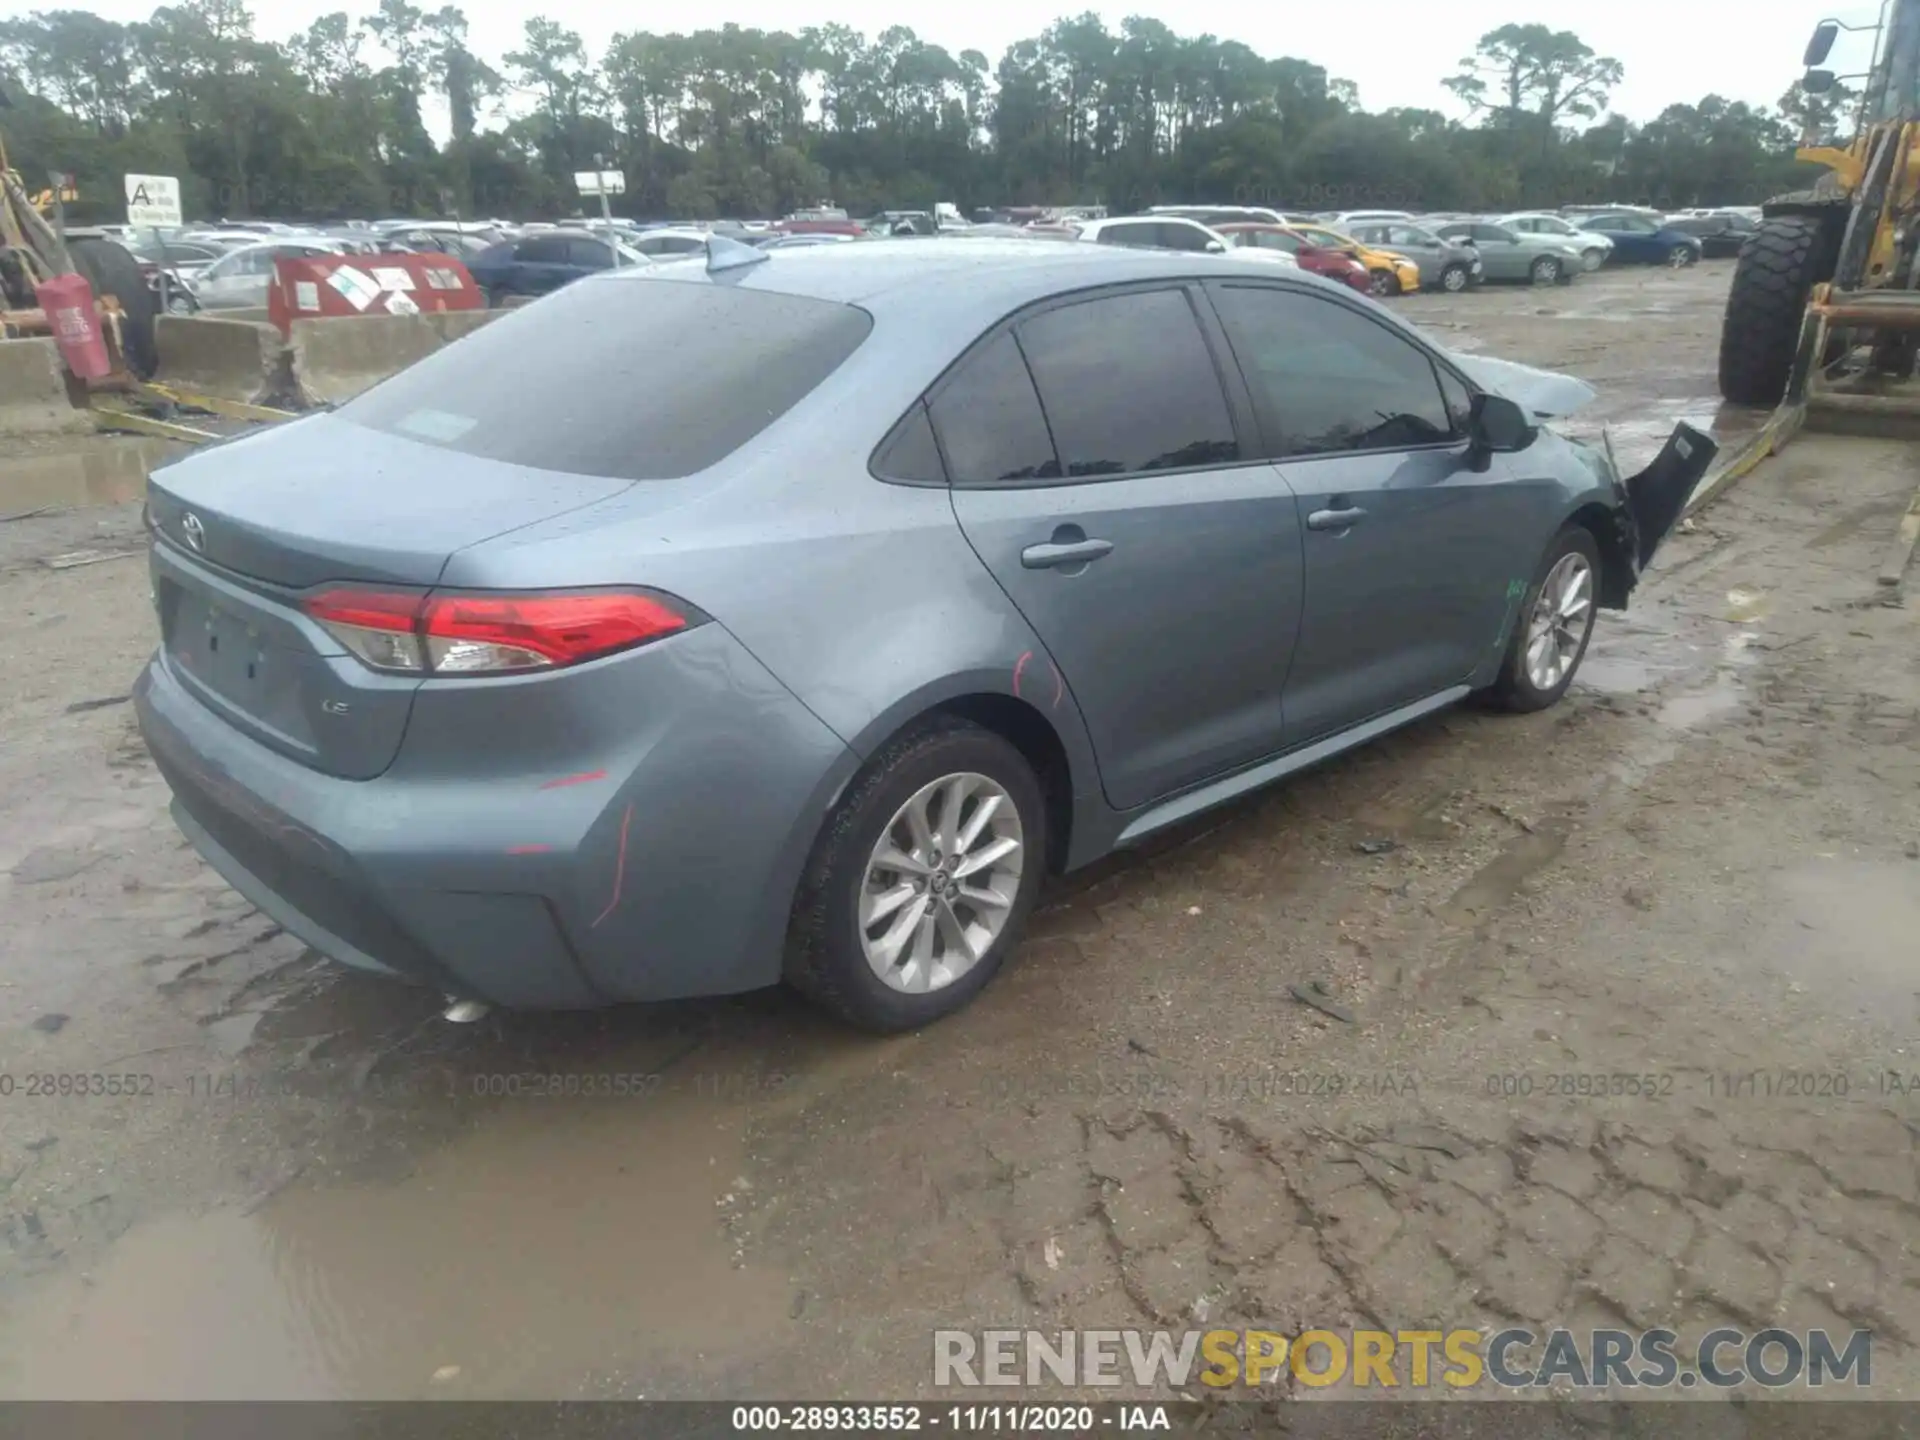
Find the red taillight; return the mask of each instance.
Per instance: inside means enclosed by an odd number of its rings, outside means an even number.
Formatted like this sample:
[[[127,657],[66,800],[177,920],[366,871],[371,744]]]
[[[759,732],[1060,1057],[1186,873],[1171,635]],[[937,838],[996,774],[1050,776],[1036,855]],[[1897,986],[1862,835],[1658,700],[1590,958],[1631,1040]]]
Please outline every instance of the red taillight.
[[[305,610],[362,660],[377,669],[439,674],[484,675],[566,666],[627,649],[687,628],[691,616],[665,597],[639,592],[592,591],[569,593],[437,593],[340,587],[307,598]]]

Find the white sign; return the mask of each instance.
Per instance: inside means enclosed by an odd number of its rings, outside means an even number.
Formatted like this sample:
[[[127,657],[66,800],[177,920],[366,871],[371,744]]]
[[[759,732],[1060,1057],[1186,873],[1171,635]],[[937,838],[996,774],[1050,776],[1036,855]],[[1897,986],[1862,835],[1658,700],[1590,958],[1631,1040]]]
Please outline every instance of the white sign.
[[[372,274],[383,290],[392,292],[411,291],[416,288],[413,277],[409,271],[400,267],[377,267],[372,270]]]
[[[129,174],[124,176],[128,225],[135,227],[153,227],[180,226],[183,222],[179,182],[177,177]]]
[[[572,178],[580,195],[618,195],[625,194],[624,171],[601,171],[597,172],[576,172]]]

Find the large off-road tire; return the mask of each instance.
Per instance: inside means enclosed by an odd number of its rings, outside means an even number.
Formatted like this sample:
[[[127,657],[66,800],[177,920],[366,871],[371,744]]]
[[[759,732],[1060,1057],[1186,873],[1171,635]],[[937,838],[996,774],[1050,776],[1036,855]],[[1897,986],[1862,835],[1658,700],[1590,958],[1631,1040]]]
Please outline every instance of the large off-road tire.
[[[1730,403],[1771,407],[1783,397],[1798,343],[1811,286],[1833,278],[1841,232],[1829,218],[1815,215],[1787,214],[1766,219],[1740,251],[1724,317],[1718,368],[1721,393]]]
[[[102,237],[70,240],[68,248],[77,271],[87,279],[97,300],[111,297],[118,301],[122,313],[121,332],[127,366],[138,378],[152,378],[158,363],[155,322],[159,304],[132,253],[116,242]]]
[[[917,1028],[961,1009],[991,980],[1018,941],[1046,870],[1047,810],[1040,782],[1020,751],[997,733],[957,719],[942,719],[896,737],[872,757],[830,814],[809,855],[789,927],[785,977],[790,985],[855,1026],[882,1033]]]

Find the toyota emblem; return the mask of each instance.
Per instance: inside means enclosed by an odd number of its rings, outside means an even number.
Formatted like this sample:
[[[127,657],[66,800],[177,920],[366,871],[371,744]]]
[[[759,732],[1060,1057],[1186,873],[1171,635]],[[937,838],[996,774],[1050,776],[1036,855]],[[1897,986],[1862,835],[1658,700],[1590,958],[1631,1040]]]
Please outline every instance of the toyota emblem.
[[[189,512],[184,515],[181,526],[184,537],[191,549],[197,552],[203,551],[205,533],[204,524],[197,515]]]

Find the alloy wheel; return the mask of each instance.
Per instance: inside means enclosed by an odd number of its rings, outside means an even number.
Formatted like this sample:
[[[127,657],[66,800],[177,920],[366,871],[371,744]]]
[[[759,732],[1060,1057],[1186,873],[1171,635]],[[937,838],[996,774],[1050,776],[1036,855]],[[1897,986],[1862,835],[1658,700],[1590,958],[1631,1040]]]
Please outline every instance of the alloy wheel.
[[[1468,277],[1464,268],[1455,265],[1444,272],[1442,279],[1443,288],[1450,293],[1458,293],[1466,289]]]
[[[1559,687],[1577,660],[1593,618],[1593,570],[1586,557],[1578,552],[1562,555],[1542,583],[1530,620],[1525,658],[1528,680],[1538,691],[1549,692]]]
[[[914,994],[946,988],[974,968],[1002,936],[1018,896],[1025,859],[1023,828],[1017,806],[1006,789],[986,775],[968,772],[945,776],[920,788],[901,806],[881,832],[869,858],[858,901],[858,925],[865,958],[877,977],[893,990]]]

